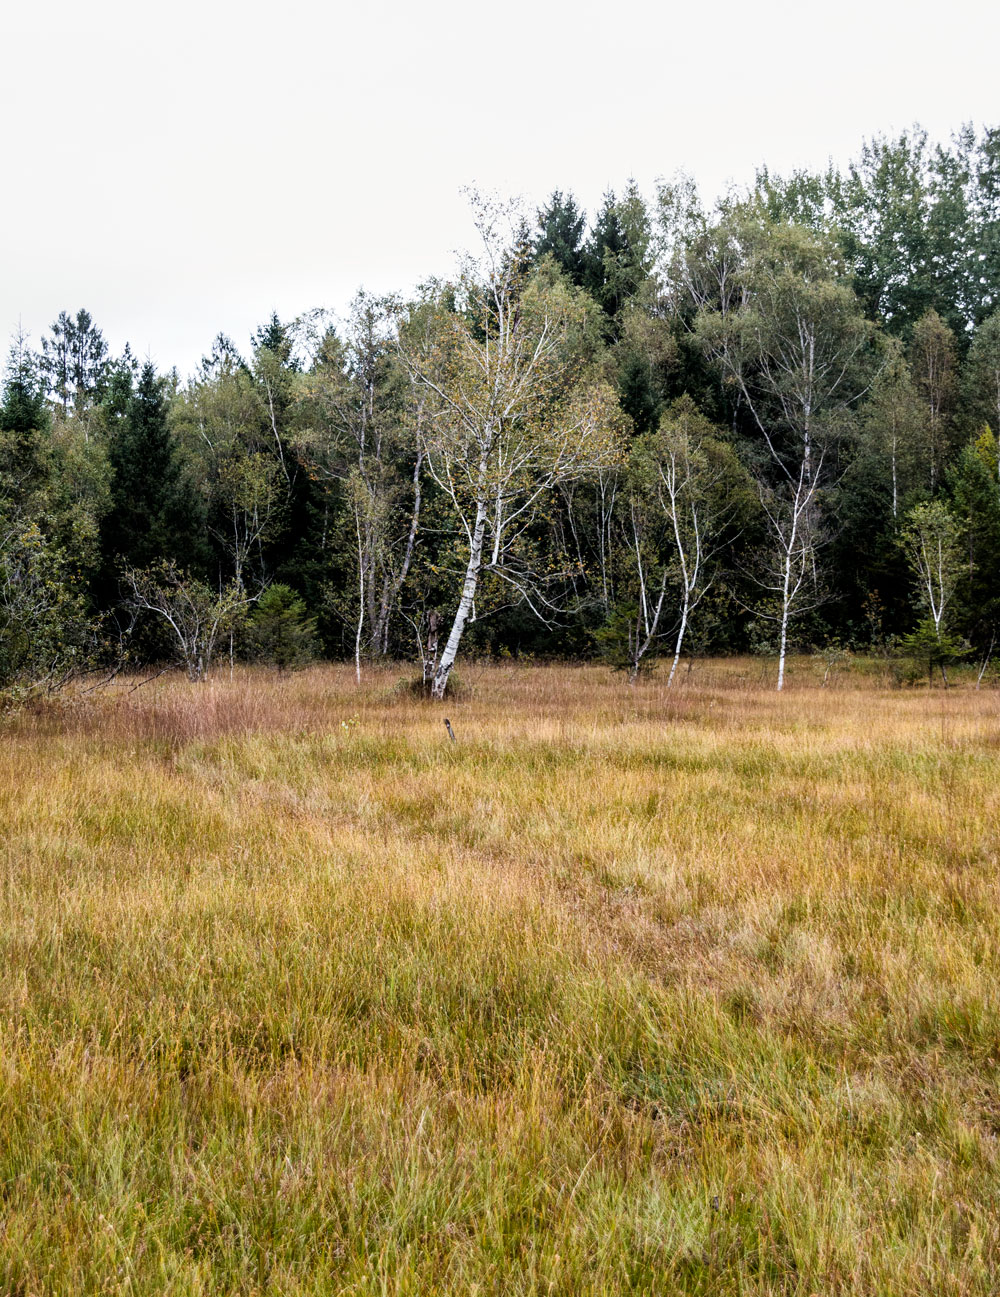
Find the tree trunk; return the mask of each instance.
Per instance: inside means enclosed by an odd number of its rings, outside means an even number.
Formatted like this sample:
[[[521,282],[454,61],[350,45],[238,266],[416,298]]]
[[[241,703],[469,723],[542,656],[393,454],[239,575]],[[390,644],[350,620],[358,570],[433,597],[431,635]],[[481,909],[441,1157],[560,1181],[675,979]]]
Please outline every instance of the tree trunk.
[[[681,653],[689,615],[689,597],[686,591],[682,608],[681,620],[675,645],[675,651],[667,682],[667,688],[671,687],[674,680]]]
[[[785,557],[780,636],[777,690],[782,691],[784,682],[785,666],[790,599],[789,591],[791,572],[791,553],[789,549]]]
[[[361,681],[361,649],[365,612],[365,572],[364,555],[362,549],[361,528],[360,517],[356,512],[356,524],[358,547],[359,579],[359,607],[355,641],[355,656],[356,682],[360,687]]]
[[[474,602],[482,561],[483,543],[487,518],[487,504],[481,500],[478,504],[469,558],[461,596],[453,625],[434,676],[432,687],[432,698],[442,699],[456,658],[461,638]]]
[[[431,683],[437,664],[439,637],[439,613],[435,610],[431,610],[428,621],[428,631],[426,647],[423,653],[423,684],[425,688]]]

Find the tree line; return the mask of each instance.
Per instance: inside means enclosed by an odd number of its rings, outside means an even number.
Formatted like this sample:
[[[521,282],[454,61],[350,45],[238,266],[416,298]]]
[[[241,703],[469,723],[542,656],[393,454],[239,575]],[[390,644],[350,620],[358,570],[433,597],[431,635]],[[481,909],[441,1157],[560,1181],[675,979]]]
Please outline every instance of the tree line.
[[[86,672],[178,660],[198,679],[220,653],[291,666],[314,655],[366,661],[415,658],[427,691],[442,697],[460,651],[603,658],[634,676],[662,657],[669,684],[683,655],[755,651],[775,656],[780,689],[788,651],[816,646],[907,651],[931,671],[971,653],[984,665],[994,652],[1000,601],[1000,129],[964,128],[943,145],[918,130],[866,142],[847,168],[780,176],[762,168],[751,187],[705,206],[688,178],[673,178],[646,200],[633,182],[607,195],[590,222],[570,193],[557,190],[532,218],[511,202],[470,195],[480,244],[451,278],[432,279],[407,298],[359,294],[345,320],[319,310],[289,322],[272,315],[242,348],[221,333],[191,378],[124,353],[115,357],[88,311],[61,314],[35,350],[18,334],[10,350],[0,404],[0,688],[19,697]]]

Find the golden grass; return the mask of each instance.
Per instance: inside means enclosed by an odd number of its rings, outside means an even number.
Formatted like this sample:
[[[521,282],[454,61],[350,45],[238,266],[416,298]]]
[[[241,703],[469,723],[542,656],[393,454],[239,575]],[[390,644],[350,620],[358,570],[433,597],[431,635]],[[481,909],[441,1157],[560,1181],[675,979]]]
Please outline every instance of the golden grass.
[[[325,667],[286,679],[248,670],[198,686],[167,679],[21,717],[0,729],[0,1291],[6,1294],[408,1293],[995,1294],[1000,1270],[997,1139],[1000,1132],[1000,695],[991,691],[889,691],[847,675],[821,690],[804,663],[783,696],[772,693],[751,662],[704,664],[668,693],[657,675],[632,689],[600,668],[470,668],[470,696],[442,709],[393,688],[402,671],[371,673],[359,691],[348,670]]]

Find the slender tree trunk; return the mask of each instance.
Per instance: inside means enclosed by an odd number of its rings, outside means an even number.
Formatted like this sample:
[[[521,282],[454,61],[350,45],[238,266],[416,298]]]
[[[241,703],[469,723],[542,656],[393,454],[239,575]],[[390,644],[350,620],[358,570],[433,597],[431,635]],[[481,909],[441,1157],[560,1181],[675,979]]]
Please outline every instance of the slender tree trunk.
[[[478,504],[468,563],[461,596],[452,627],[435,673],[432,688],[432,698],[442,699],[455,661],[463,632],[474,602],[482,561],[483,544],[487,518],[487,502],[481,499]]]
[[[633,631],[631,625],[629,629],[629,654],[630,662],[628,682],[630,686],[634,685],[638,676],[645,647],[641,642],[642,630],[642,611],[637,613],[633,639]],[[647,646],[649,641],[647,637]]]
[[[667,688],[671,687],[674,680],[681,652],[688,621],[690,600],[688,592],[685,591],[682,608],[680,624],[675,644],[675,650],[667,682]]]
[[[422,493],[421,486],[421,469],[425,453],[421,449],[417,455],[413,478],[413,503],[406,545],[401,566],[395,577],[387,570],[384,579],[378,616],[373,640],[383,658],[388,652],[388,634],[393,611],[410,569],[419,525]]]
[[[359,609],[355,640],[356,684],[361,685],[361,647],[365,613],[365,565],[362,547],[360,515],[356,512],[356,521],[358,548],[359,576]]]
[[[790,547],[785,553],[782,602],[777,690],[782,691],[784,682],[787,636],[790,606],[790,586],[792,557]]]
[[[425,688],[431,683],[437,664],[439,637],[439,613],[435,610],[431,610],[428,621],[428,633],[425,648],[422,644],[423,672],[423,684]]]
[[[990,645],[982,662],[977,678],[976,688],[977,690],[981,687],[981,683],[991,659],[995,642],[995,631],[991,637]]]

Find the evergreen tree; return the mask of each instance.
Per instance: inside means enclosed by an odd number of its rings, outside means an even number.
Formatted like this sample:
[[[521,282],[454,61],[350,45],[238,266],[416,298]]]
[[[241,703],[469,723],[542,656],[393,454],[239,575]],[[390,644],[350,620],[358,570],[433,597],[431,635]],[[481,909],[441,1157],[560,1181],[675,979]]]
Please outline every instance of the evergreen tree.
[[[157,376],[153,363],[146,361],[133,390],[125,396],[129,383],[126,370],[119,369],[114,387],[117,406],[125,409],[110,434],[109,457],[112,471],[111,506],[102,526],[102,547],[108,568],[122,561],[135,568],[144,568],[168,559],[186,566],[198,563],[203,555],[200,501],[183,474],[178,452],[168,425],[164,380]]]
[[[554,190],[546,206],[537,212],[538,232],[534,242],[535,258],[539,260],[550,254],[573,284],[580,286],[584,282],[585,260],[582,244],[586,220],[586,213],[578,207],[572,193],[563,194],[560,190]]]
[[[630,181],[621,200],[617,199],[613,191],[607,193],[591,234],[584,248],[583,285],[610,317],[617,317],[630,298],[635,296],[648,277],[651,266],[650,259],[651,227],[648,212],[635,184]]]
[[[296,372],[299,366],[293,354],[293,343],[289,326],[281,322],[276,312],[272,311],[271,315],[265,324],[258,327],[253,336],[254,352],[258,355],[263,352],[269,353],[282,367],[292,372]],[[216,350],[226,345],[233,346],[222,334],[216,340]]]
[[[303,667],[316,656],[316,619],[309,616],[304,601],[294,590],[282,583],[269,586],[260,599],[248,626],[248,643],[252,656],[261,661],[272,664],[282,671]]]
[[[74,317],[63,311],[51,327],[50,336],[42,339],[42,369],[47,381],[50,394],[61,404],[64,415],[72,409],[81,414],[98,398],[108,363],[108,346],[101,332],[86,309],[80,309]]]
[[[0,507],[7,514],[13,509],[24,509],[28,492],[37,485],[42,472],[39,435],[49,428],[50,421],[37,357],[28,349],[24,334],[18,330],[10,349],[0,405]]]
[[[10,348],[0,407],[0,430],[23,435],[47,428],[49,419],[45,396],[44,380],[40,372],[38,357],[28,349],[26,337],[19,328]]]

